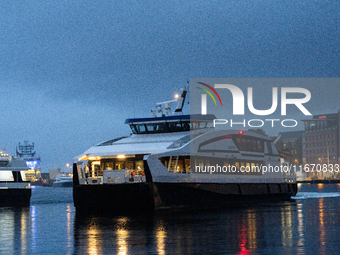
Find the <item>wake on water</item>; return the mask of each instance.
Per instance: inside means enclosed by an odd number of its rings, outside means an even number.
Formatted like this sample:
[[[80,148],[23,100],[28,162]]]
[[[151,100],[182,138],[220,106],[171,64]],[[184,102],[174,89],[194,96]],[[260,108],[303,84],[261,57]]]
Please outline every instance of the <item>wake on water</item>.
[[[290,198],[295,199],[300,199],[317,198],[327,198],[336,197],[340,197],[340,193],[338,192],[329,192],[325,193],[315,192],[299,192],[296,194],[297,195]]]

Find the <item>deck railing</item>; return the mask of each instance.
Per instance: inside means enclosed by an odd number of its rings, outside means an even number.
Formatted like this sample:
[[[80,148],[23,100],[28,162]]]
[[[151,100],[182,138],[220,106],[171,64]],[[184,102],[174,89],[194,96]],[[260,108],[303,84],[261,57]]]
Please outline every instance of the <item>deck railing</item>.
[[[126,183],[130,183],[145,182],[146,180],[145,175],[137,173],[141,171],[139,170],[127,170],[122,169],[124,170],[103,170],[103,175],[101,176],[97,176],[84,178],[80,178],[79,180],[80,184],[113,184]]]

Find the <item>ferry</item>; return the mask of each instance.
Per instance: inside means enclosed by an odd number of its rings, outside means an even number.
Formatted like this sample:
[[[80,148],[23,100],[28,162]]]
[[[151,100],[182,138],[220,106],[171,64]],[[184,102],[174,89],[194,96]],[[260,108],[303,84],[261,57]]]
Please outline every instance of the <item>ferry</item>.
[[[77,214],[100,213],[117,213],[153,211],[166,209],[209,208],[229,206],[234,204],[288,200],[297,193],[296,177],[282,170],[282,159],[271,139],[259,134],[241,130],[216,130],[213,126],[213,120],[217,118],[211,114],[203,115],[197,114],[185,115],[182,111],[187,91],[185,87],[180,98],[158,104],[153,117],[145,118],[132,118],[125,121],[132,131],[132,135],[112,139],[98,144],[90,148],[74,159],[73,168],[73,190],[74,204]],[[177,102],[176,110],[172,113],[171,107],[172,102]]]
[[[25,172],[27,169],[26,161],[21,159],[15,158],[4,152],[0,151],[0,206],[30,206],[31,191],[30,182],[26,180]]]
[[[73,187],[73,181],[72,177],[71,177],[66,174],[58,174],[54,180],[52,186],[55,187]]]

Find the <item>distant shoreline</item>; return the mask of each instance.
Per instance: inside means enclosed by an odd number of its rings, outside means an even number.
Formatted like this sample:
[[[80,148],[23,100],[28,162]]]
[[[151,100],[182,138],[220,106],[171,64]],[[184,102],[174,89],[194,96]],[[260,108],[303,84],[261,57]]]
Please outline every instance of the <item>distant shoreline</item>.
[[[340,183],[340,178],[339,180],[337,179],[333,180],[311,180],[301,181],[297,181],[297,183],[323,183],[327,184],[330,183],[328,184],[336,183]]]

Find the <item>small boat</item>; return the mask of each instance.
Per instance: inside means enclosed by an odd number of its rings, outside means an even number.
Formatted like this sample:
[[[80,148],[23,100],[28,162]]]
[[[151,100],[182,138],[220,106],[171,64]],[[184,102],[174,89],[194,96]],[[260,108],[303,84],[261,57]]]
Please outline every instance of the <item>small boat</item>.
[[[55,179],[54,178],[53,185],[51,186],[56,187],[72,187],[73,185],[73,181],[72,177],[66,175],[60,174],[59,173]]]
[[[28,168],[25,160],[20,159],[9,156],[7,153],[0,151],[0,206],[30,206],[31,191],[30,182],[26,180],[25,172]]]

